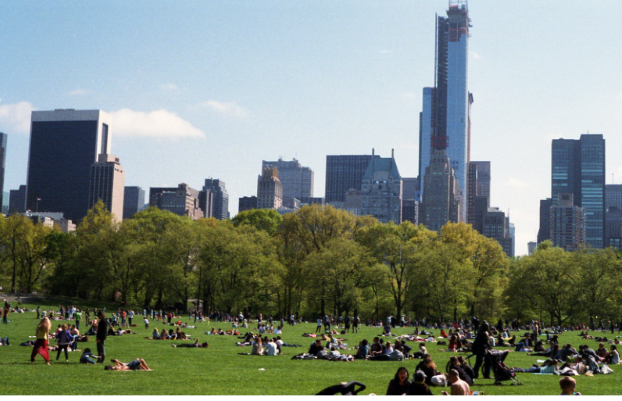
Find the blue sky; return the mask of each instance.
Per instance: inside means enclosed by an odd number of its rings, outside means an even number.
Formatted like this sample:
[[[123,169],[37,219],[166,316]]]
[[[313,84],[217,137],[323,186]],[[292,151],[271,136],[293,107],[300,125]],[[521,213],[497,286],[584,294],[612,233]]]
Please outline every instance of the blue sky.
[[[228,185],[232,215],[236,213],[238,197],[256,194],[256,182],[263,160],[295,158],[315,171],[315,196],[324,196],[325,156],[335,154],[369,154],[372,148],[386,158],[393,148],[402,177],[417,176],[418,121],[423,87],[434,85],[434,13],[445,14],[448,1],[222,1],[0,2],[0,131],[9,134],[5,192],[26,182],[30,111],[60,108],[101,109],[113,115],[112,153],[121,158],[128,186],[174,186],[183,181],[198,189],[207,177],[221,178]],[[470,42],[469,89],[473,94],[471,159],[492,161],[492,205],[509,212],[517,231],[517,253],[526,253],[526,243],[537,238],[539,199],[550,196],[550,140],[563,137],[577,139],[581,133],[603,133],[607,142],[607,182],[622,183],[622,135],[622,54],[619,43],[619,26],[622,10],[618,1],[493,1],[473,0],[468,3],[473,25]]]

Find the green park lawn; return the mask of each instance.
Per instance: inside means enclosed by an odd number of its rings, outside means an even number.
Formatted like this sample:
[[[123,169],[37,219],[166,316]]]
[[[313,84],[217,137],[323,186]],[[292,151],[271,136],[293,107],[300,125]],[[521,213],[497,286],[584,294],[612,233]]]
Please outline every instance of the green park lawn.
[[[229,329],[231,324],[199,323],[198,328],[184,330],[189,334],[209,343],[209,349],[172,348],[171,344],[183,343],[179,341],[151,341],[144,338],[151,335],[152,329],[146,330],[139,316],[135,321],[137,334],[109,337],[106,343],[107,359],[116,358],[127,363],[136,357],[144,358],[153,371],[105,372],[103,366],[78,364],[80,353],[70,353],[69,362],[65,362],[64,355],[56,362],[56,353],[50,353],[52,364],[48,367],[39,355],[32,366],[29,359],[32,348],[18,345],[34,334],[37,322],[35,313],[10,314],[8,325],[0,325],[0,337],[10,336],[11,347],[0,347],[0,377],[4,377],[0,394],[25,395],[29,394],[46,395],[78,394],[95,395],[172,394],[195,395],[312,395],[324,388],[345,381],[356,380],[366,384],[367,388],[362,394],[385,394],[388,383],[400,366],[406,366],[412,376],[419,360],[408,360],[401,362],[331,362],[323,360],[291,360],[292,355],[307,351],[312,339],[300,336],[306,332],[314,332],[316,324],[311,323],[286,326],[282,338],[286,343],[301,344],[302,348],[283,348],[284,355],[274,357],[237,355],[241,352],[250,352],[250,347],[236,347],[236,336],[210,336],[203,333],[212,327]],[[553,395],[559,393],[558,376],[518,373],[523,386],[510,386],[507,381],[501,386],[493,386],[493,380],[478,379],[472,389],[488,395]],[[605,395],[622,394],[622,368],[613,365],[614,374],[605,376],[577,377],[577,390],[586,395]],[[362,327],[357,334],[347,333],[346,337],[351,348],[364,338],[370,339],[381,333],[381,329]],[[446,347],[428,343],[427,349],[442,372],[452,353],[438,351]],[[540,358],[512,352],[506,360],[506,365],[527,368]],[[576,346],[585,343],[596,349],[597,343],[593,340],[579,340],[576,333],[568,333],[561,336],[561,343],[569,342]],[[97,354],[93,337],[89,343],[79,343],[79,349],[90,348]],[[412,329],[396,328],[395,334],[407,333]],[[164,324],[152,322],[152,327],[164,328]],[[442,388],[432,388],[433,394],[440,394]],[[53,321],[54,329],[60,321]],[[410,343],[414,350],[418,343]],[[354,349],[343,352],[354,354]],[[186,316],[182,321],[190,322]]]

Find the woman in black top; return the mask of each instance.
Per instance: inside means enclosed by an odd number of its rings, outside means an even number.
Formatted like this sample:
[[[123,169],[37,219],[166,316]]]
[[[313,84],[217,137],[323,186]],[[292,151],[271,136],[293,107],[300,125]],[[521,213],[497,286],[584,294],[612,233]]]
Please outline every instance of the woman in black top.
[[[431,385],[431,378],[439,374],[437,370],[437,367],[429,354],[426,354],[422,362],[419,363],[416,368],[417,371],[422,370],[425,375],[425,382],[427,385]]]
[[[458,360],[460,362],[460,366],[465,373],[471,378],[471,382],[473,380],[475,375],[472,367],[468,365],[468,364],[464,356],[460,356],[459,355]]]
[[[396,373],[394,378],[389,383],[386,395],[403,395],[407,393],[411,382],[408,380],[409,374],[408,370],[404,367],[400,367]]]
[[[460,380],[464,381],[471,386],[472,384],[473,386],[473,378],[466,373],[462,368],[460,363],[458,357],[452,356],[449,361],[446,367],[446,370],[448,374],[452,369],[457,371],[459,375]]]

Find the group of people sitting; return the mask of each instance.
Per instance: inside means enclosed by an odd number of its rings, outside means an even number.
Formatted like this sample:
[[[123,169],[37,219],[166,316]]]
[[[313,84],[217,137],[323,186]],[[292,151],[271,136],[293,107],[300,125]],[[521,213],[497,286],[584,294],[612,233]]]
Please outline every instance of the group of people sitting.
[[[386,395],[434,395],[429,387],[430,379],[429,375],[418,367],[414,375],[412,381],[409,381],[409,373],[406,367],[400,367],[393,378],[389,383]],[[471,391],[468,383],[464,381],[456,369],[449,369],[447,375],[443,375],[446,379],[446,383],[449,383],[451,395],[470,395]],[[447,391],[442,391],[441,394],[448,395]]]
[[[205,334],[210,335],[239,335],[239,331],[237,329],[235,330],[229,330],[223,331],[220,327],[218,330],[213,327],[211,330],[212,331],[206,331]]]
[[[183,332],[182,332],[180,327],[178,326],[175,332],[172,328],[168,330],[164,329],[160,332],[155,327],[151,337],[146,337],[147,339],[158,340],[187,340],[191,338]]]

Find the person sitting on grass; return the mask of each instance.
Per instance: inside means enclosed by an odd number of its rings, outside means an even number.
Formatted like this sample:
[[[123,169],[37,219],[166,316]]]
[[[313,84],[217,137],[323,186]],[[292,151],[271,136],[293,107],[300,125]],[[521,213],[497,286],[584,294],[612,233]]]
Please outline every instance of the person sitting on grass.
[[[423,360],[417,365],[416,370],[425,373],[426,377],[425,381],[427,385],[431,385],[432,383],[431,381],[432,377],[438,375],[439,373],[436,365],[429,354],[426,354]]]
[[[473,368],[469,366],[464,356],[458,356],[458,361],[462,370],[469,376],[471,380],[466,382],[468,383],[472,383],[474,379],[475,375]]]
[[[555,357],[558,353],[559,351],[559,347],[556,343],[552,343],[552,345],[544,352],[531,353],[527,353],[528,356],[542,356],[551,358]]]
[[[452,335],[449,341],[448,347],[448,351],[451,351],[456,352],[459,346],[459,344],[457,336],[455,335],[456,334]]]
[[[311,345],[308,352],[310,355],[317,356],[318,352],[319,352],[325,349],[324,348],[321,344],[321,340],[320,339],[316,339]]]
[[[514,335],[508,340],[508,344],[511,346],[515,346],[516,339],[516,335]]]
[[[460,379],[459,374],[455,369],[451,369],[449,373],[448,378],[449,383],[451,383],[451,395],[470,395],[470,388],[468,384]],[[442,391],[442,395],[450,395],[446,391]]]
[[[433,395],[433,394],[428,386],[425,381],[426,380],[426,376],[424,372],[420,370],[415,372],[413,380],[408,389],[407,395]]]
[[[470,385],[473,385],[473,378],[466,373],[462,368],[461,364],[458,358],[454,356],[452,356],[449,361],[446,367],[446,372],[449,373],[452,369],[457,371],[459,375],[460,379],[464,381]]]
[[[559,383],[561,390],[561,394],[559,395],[581,395],[581,393],[577,392],[575,392],[576,386],[576,380],[570,377],[564,377],[560,379]]]
[[[608,351],[607,350],[604,346],[604,343],[600,341],[598,349],[597,348],[596,353],[601,359],[601,360],[605,359],[608,355]]]
[[[137,370],[152,371],[147,365],[143,358],[138,358],[126,364],[116,359],[110,360],[116,365],[109,365],[105,366],[105,370],[113,370],[122,371]]]
[[[367,357],[369,353],[368,341],[364,338],[359,344],[357,352],[354,357],[356,359],[360,359],[365,360]]]
[[[265,355],[270,356],[274,356],[278,355],[278,348],[276,344],[273,339],[269,339],[267,345],[266,343],[265,351]]]
[[[423,359],[428,353],[426,347],[425,348],[425,343],[421,342],[420,344],[419,342],[419,350],[413,354],[413,357],[416,359]]]
[[[617,346],[612,344],[610,347],[610,351],[607,356],[605,360],[606,365],[607,364],[619,364],[620,362],[620,357],[616,347]]]
[[[263,355],[263,351],[262,338],[259,336],[257,336],[257,337],[253,343],[252,346],[251,355]]]
[[[192,344],[172,344],[172,347],[177,348],[207,348],[209,347],[207,342],[203,342],[202,344],[199,344],[199,339],[197,338],[195,342]]]
[[[81,356],[79,361],[80,363],[89,364],[96,364],[99,360],[102,357],[98,356],[94,356],[91,351],[90,348],[86,348],[83,352]]]
[[[393,379],[389,383],[386,395],[404,395],[407,393],[411,383],[408,379],[409,377],[409,373],[406,367],[399,367]]]
[[[558,354],[554,356],[554,358],[562,362],[566,361],[568,357],[571,357],[577,355],[577,351],[574,349],[570,343],[569,343],[561,347],[563,348],[559,350]]]

